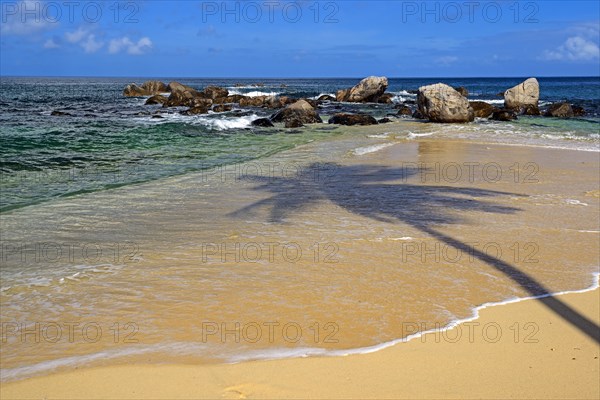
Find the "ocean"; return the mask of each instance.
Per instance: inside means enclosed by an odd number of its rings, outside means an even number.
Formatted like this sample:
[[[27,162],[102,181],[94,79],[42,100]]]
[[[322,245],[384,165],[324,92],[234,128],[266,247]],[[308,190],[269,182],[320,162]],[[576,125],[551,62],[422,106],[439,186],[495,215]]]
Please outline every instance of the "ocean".
[[[125,98],[121,92],[129,82],[144,82],[143,78],[15,78],[3,77],[1,81],[0,104],[2,193],[1,212],[63,197],[149,181],[222,165],[233,164],[266,156],[308,141],[323,139],[338,132],[305,130],[300,136],[284,129],[257,130],[249,126],[252,120],[270,115],[275,111],[259,108],[235,109],[230,112],[195,116],[181,116],[178,109],[168,109],[161,119],[151,118],[162,106],[144,106],[145,98]],[[451,127],[452,135],[491,134],[509,142],[579,146],[597,149],[600,118],[600,80],[596,77],[584,78],[540,78],[541,91],[540,106],[563,100],[584,107],[588,113],[585,117],[566,120],[524,117],[511,124],[481,121],[469,126],[459,125]],[[174,80],[200,89],[210,84],[228,88],[231,94],[258,95],[273,95],[316,98],[323,94],[335,94],[336,90],[356,85],[357,79],[211,79],[161,78],[166,82]],[[504,102],[498,94],[522,81],[517,78],[442,78],[438,79],[390,79],[388,91],[396,95],[394,101],[398,103],[416,99],[415,90],[424,85],[441,81],[455,87],[464,86],[469,90],[471,100],[483,100],[499,106]],[[368,112],[379,118],[395,112],[392,105],[348,105],[343,109]],[[319,110],[325,119],[339,110],[333,102]],[[67,116],[51,116],[53,110],[71,114]],[[442,131],[433,125],[431,133]]]
[[[251,122],[276,111],[252,107],[188,117],[176,110],[144,105],[145,98],[124,98],[123,87],[144,78],[0,78],[1,303],[2,343],[0,366],[4,381],[78,367],[126,363],[211,363],[315,355],[336,355],[373,351],[426,331],[473,318],[483,306],[530,297],[533,290],[510,280],[503,273],[464,253],[460,258],[431,232],[442,232],[480,249],[494,249],[498,258],[510,262],[543,284],[551,293],[582,290],[598,284],[598,155],[600,151],[600,78],[540,78],[541,107],[564,100],[586,109],[584,117],[565,119],[521,116],[513,122],[478,120],[469,124],[432,124],[396,115],[395,103],[414,102],[418,86],[439,82],[468,88],[470,99],[501,105],[500,93],[524,80],[520,78],[482,78],[390,79],[388,91],[394,94],[394,104],[351,104],[325,103],[319,111],[324,121],[339,111],[362,111],[394,122],[368,127],[347,127],[324,124],[294,129],[252,127]],[[176,81],[200,89],[210,84],[225,87],[232,93],[254,96],[263,94],[313,98],[355,85],[360,79],[196,79],[164,77],[163,82]],[[436,178],[413,168],[423,163],[438,168]],[[460,166],[469,166],[461,179],[448,179]],[[490,166],[503,175],[490,180]]]

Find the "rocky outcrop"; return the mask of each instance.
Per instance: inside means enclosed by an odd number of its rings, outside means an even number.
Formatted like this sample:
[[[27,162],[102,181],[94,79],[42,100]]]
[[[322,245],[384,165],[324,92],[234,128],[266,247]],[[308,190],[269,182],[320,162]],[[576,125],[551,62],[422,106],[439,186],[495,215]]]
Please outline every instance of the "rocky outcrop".
[[[328,122],[330,124],[336,124],[352,126],[353,125],[374,125],[379,123],[375,118],[370,115],[366,114],[356,114],[342,113],[338,113],[331,117]]]
[[[145,105],[150,105],[163,104],[167,102],[167,97],[160,95],[155,95],[146,100]]]
[[[469,103],[474,112],[474,116],[478,118],[489,118],[497,108],[486,102],[480,101],[473,101]]]
[[[171,92],[171,94],[163,106],[165,107],[186,106],[191,108],[199,106],[198,101],[200,99],[206,100],[203,93],[196,90],[188,86],[183,85],[177,82],[172,82],[167,86]],[[209,106],[212,105],[212,100],[210,100]]]
[[[295,123],[296,121],[302,124],[320,123],[323,121],[312,105],[305,100],[299,100],[294,103],[289,105],[275,114],[271,118],[271,122],[284,122],[287,124]]]
[[[525,81],[509,89],[504,92],[504,107],[508,109],[520,111],[522,107],[531,106],[538,106],[539,96],[539,84],[536,78],[530,78]]]
[[[229,94],[228,90],[220,87],[214,86],[207,86],[203,91],[206,97],[215,100],[219,98],[226,98]]]
[[[385,77],[379,77],[371,76],[364,79],[358,84],[352,88],[348,89],[340,90],[336,93],[336,97],[337,101],[352,102],[378,102],[379,98],[383,95],[388,86],[388,79]]]
[[[460,123],[474,121],[474,116],[473,109],[470,107],[467,99],[451,87],[442,83],[432,85],[424,86],[419,89],[417,97],[418,108],[422,115],[431,122],[452,123]]]
[[[251,122],[252,127],[253,126],[262,127],[274,127],[274,125],[269,118],[260,118]]]
[[[570,118],[575,116],[572,106],[569,103],[563,102],[559,103],[555,103],[550,106],[544,115],[548,117],[566,118]]]
[[[493,113],[491,118],[489,119],[500,121],[509,121],[516,120],[517,118],[516,112],[512,110],[508,109],[498,109],[493,112]]]
[[[239,100],[239,105],[242,107],[261,107],[264,105],[266,97],[268,96],[256,96],[254,97],[244,97]]]
[[[146,81],[140,86],[134,83],[127,85],[123,92],[124,96],[131,97],[135,97],[150,96],[162,93],[168,92],[169,90],[167,86],[163,82],[157,81]]]

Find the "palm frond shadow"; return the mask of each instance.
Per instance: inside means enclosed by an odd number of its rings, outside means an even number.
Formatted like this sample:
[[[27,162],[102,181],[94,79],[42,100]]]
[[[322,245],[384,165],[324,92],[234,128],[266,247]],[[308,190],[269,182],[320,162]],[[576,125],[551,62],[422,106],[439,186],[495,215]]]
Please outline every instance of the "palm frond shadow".
[[[501,214],[513,214],[523,210],[498,204],[491,199],[501,196],[524,196],[520,194],[473,188],[408,183],[408,178],[422,175],[427,171],[412,167],[391,167],[375,165],[362,165],[344,166],[331,163],[321,164],[315,163],[294,176],[288,177],[258,176],[247,176],[243,179],[256,183],[254,190],[271,193],[270,197],[256,202],[232,213],[232,217],[255,215],[261,210],[269,211],[268,221],[275,223],[285,223],[286,215],[308,209],[323,201],[329,201],[352,213],[378,221],[392,223],[405,223],[456,249],[469,254],[504,274],[558,315],[595,341],[600,343],[600,327],[590,320],[557,298],[541,283],[531,276],[509,263],[478,250],[472,246],[437,230],[436,226],[466,222],[460,215],[461,211]]]

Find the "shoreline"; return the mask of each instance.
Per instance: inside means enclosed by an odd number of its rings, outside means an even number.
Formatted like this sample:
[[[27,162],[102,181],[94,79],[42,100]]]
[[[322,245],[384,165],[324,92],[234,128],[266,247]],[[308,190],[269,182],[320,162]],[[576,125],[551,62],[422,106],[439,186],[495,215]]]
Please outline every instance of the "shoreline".
[[[427,332],[417,340],[410,340],[373,352],[335,357],[323,356],[250,361],[232,364],[202,365],[142,365],[96,367],[3,383],[0,392],[3,398],[111,398],[130,399],[142,397],[163,398],[320,398],[436,398],[441,396],[455,398],[536,398],[596,398],[600,392],[600,385],[596,379],[599,371],[599,345],[530,298],[504,303],[504,307],[484,306],[477,317],[434,332]],[[596,285],[587,289],[554,295],[600,323],[597,280]],[[498,340],[469,334],[468,341],[460,336],[474,327],[497,326],[505,329],[520,323],[535,327],[533,339],[517,338],[516,332],[508,332]],[[535,382],[519,374],[526,370],[518,360],[526,360],[531,373],[537,376]],[[570,356],[572,363],[580,359],[576,375],[566,363]],[[452,359],[459,367],[459,375],[450,367]],[[555,353],[565,360],[549,362]],[[442,331],[458,331],[456,335],[443,335]],[[429,364],[427,360],[435,360],[440,364]],[[522,328],[523,334],[530,333],[528,328]],[[439,370],[446,371],[444,376],[438,375]],[[492,370],[485,373],[480,367]]]
[[[303,153],[312,153],[317,149],[317,153],[327,151],[334,142],[339,142],[335,152],[340,154],[334,159],[343,163],[362,164],[378,160],[385,165],[395,159],[410,147],[426,144],[437,146],[445,146],[452,143],[466,149],[471,149],[457,158],[452,158],[451,161],[458,160],[474,161],[473,157],[483,157],[484,161],[490,157],[486,152],[501,158],[496,161],[507,160],[513,160],[513,152],[506,153],[497,148],[503,143],[482,143],[461,138],[450,140],[421,139],[408,141],[396,140],[391,137],[384,140],[372,140],[367,136],[372,133],[364,129],[361,134],[361,139],[357,140],[358,136],[352,135],[348,137],[336,136],[328,140],[318,141],[278,153],[274,156],[279,160],[291,157],[296,160],[297,149]],[[471,309],[470,316],[449,322],[444,328],[437,329],[432,333],[427,331],[423,334],[418,333],[409,338],[392,340],[371,346],[345,350],[322,350],[328,354],[312,352],[310,359],[332,358],[337,359],[346,359],[345,354],[351,354],[347,358],[360,357],[367,354],[376,354],[395,348],[397,343],[408,344],[419,341],[415,339],[431,334],[438,334],[449,331],[462,324],[480,319],[479,313],[489,308],[494,309],[496,305],[505,305],[509,306],[513,303],[521,303],[532,299],[532,297],[521,297],[497,302],[484,303]],[[194,177],[177,176],[162,179],[159,186],[152,183],[141,183],[136,189],[132,189],[133,192],[159,188],[163,189],[181,184],[185,185],[194,181]],[[35,382],[39,379],[68,376],[74,372],[67,372],[63,370],[45,375],[39,375],[21,380],[2,382],[3,386],[10,386],[28,382]],[[139,366],[144,366],[144,363],[131,363],[132,367],[125,367],[121,364],[110,366],[77,366],[73,368],[88,371],[120,370],[122,368],[135,370]],[[547,296],[556,296],[569,295],[596,290],[598,286],[598,274],[597,269],[593,274],[593,285],[579,290],[560,291]],[[527,155],[527,160],[535,160],[535,157],[547,156],[547,152],[564,154],[564,150],[577,150],[575,149],[554,149],[540,148],[539,153]],[[205,364],[194,367],[187,365],[180,368],[216,368],[220,366],[228,366],[243,365],[262,361],[244,361],[234,364]],[[375,146],[382,143],[392,144],[376,151],[359,155],[352,150],[361,149],[366,145]],[[286,357],[274,360],[271,356],[267,362],[284,362],[304,359],[302,358]],[[159,364],[153,363],[152,365],[141,368],[164,368]],[[562,170],[559,164],[555,161],[550,163],[554,167]],[[121,194],[130,190],[126,189],[117,189]],[[568,158],[574,158],[577,153],[572,153]],[[486,144],[493,147],[486,150]],[[197,179],[202,173],[195,173]],[[576,195],[582,195],[578,189]],[[515,153],[516,160],[521,160]],[[507,166],[511,164],[507,162],[503,162]],[[438,161],[435,157],[431,162]],[[578,170],[582,167],[577,167],[574,171]],[[424,155],[431,154],[425,151]],[[475,228],[469,228],[469,232]],[[249,161],[250,165],[254,161]],[[587,264],[582,264],[583,268]],[[482,150],[485,154],[481,155]],[[364,239],[368,238],[360,236]]]

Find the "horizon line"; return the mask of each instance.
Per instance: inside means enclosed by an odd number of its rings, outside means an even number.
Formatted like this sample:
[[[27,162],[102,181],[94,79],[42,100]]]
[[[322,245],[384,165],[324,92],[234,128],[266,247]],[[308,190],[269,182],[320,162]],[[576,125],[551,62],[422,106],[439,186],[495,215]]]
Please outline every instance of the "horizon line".
[[[6,75],[0,74],[0,78],[140,78],[147,79],[168,78],[191,79],[264,79],[268,80],[283,79],[362,79],[366,77],[375,75],[351,76],[322,76],[318,77],[312,76],[284,77],[263,76],[257,77],[227,76],[185,76],[165,75],[161,76],[153,75],[139,75],[141,76],[130,75],[126,76],[122,75],[33,75]],[[481,78],[485,79],[496,78],[523,78],[527,77],[544,78],[596,78],[600,79],[600,75],[513,75],[509,76],[410,76],[406,77],[394,76],[385,76],[389,79],[477,79]]]

